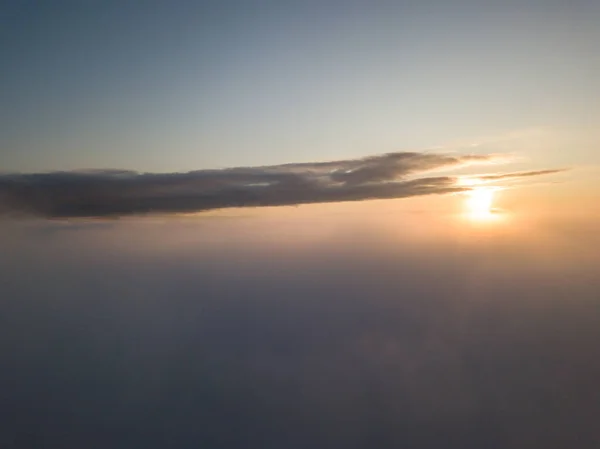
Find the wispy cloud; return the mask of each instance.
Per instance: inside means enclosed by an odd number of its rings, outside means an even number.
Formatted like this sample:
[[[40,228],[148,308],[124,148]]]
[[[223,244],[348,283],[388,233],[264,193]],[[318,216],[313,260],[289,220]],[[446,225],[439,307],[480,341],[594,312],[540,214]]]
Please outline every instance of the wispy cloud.
[[[496,155],[455,155],[420,152],[395,152],[358,159],[252,167],[243,167],[215,170],[203,170],[180,173],[153,174],[122,170],[94,170],[29,174],[6,174],[0,176],[0,213],[4,215],[30,214],[56,218],[120,216],[151,213],[174,213],[193,212],[232,207],[253,207],[395,198],[458,192],[470,189],[460,184],[457,177],[445,176],[423,176],[427,172],[474,164],[486,164],[498,162],[503,157]],[[510,178],[526,177],[555,173],[562,170],[541,170],[537,171],[486,175],[477,177],[484,182]]]
[[[564,172],[568,169],[561,168],[563,169],[552,169],[532,171],[526,171],[498,174],[485,175],[475,176],[474,178],[479,180],[483,182],[491,182],[501,180],[513,180],[543,175],[554,174]]]

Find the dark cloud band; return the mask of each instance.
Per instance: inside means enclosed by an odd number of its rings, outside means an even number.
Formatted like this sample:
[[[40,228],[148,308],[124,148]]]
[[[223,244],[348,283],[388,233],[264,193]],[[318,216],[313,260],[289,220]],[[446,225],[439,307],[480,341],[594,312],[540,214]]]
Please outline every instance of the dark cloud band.
[[[423,177],[424,172],[470,164],[482,164],[495,162],[497,155],[453,155],[411,152],[396,152],[359,159],[314,163],[304,163],[257,167],[242,167],[218,170],[202,170],[183,173],[156,174],[119,170],[96,170],[31,174],[12,174],[0,176],[0,213],[4,215],[37,215],[47,217],[102,217],[152,213],[181,213],[233,207],[253,207],[395,198],[465,191],[469,188],[457,185],[456,178],[447,176]],[[545,174],[553,171],[538,171],[530,174]],[[501,179],[503,175],[491,175]]]

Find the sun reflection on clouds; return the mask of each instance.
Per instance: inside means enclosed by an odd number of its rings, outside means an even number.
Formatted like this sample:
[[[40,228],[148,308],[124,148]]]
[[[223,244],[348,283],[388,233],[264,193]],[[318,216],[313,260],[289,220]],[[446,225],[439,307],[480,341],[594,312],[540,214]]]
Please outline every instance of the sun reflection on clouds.
[[[510,216],[506,211],[495,206],[498,191],[512,190],[535,184],[540,181],[532,181],[540,176],[560,174],[569,170],[565,168],[553,168],[551,169],[495,173],[462,175],[456,178],[456,185],[464,191],[460,194],[466,198],[463,207],[462,217],[473,224],[478,224],[504,222]]]

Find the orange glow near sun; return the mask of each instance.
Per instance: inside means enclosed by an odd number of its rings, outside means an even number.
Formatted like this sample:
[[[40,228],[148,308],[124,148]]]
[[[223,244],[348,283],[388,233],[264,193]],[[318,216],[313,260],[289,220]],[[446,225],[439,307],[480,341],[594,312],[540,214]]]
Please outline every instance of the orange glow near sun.
[[[475,188],[467,193],[468,197],[466,205],[467,207],[469,217],[474,220],[490,220],[493,216],[493,205],[495,190],[492,188]]]

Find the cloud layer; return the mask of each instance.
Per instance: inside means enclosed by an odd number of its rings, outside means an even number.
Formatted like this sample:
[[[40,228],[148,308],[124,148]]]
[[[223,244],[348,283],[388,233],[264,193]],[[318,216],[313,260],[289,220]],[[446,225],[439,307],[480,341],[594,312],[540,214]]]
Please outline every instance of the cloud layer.
[[[102,217],[154,213],[185,213],[232,207],[253,207],[396,198],[465,191],[470,189],[458,184],[455,176],[423,176],[426,172],[474,164],[494,163],[501,159],[496,155],[454,155],[417,152],[395,152],[365,158],[324,162],[192,171],[185,173],[154,174],[122,170],[95,170],[30,174],[8,174],[0,176],[0,215],[34,215],[59,218],[78,217]],[[517,177],[542,175],[557,172],[553,170],[541,170],[536,172],[518,173]],[[491,180],[515,177],[515,173],[489,175],[482,178]]]
[[[229,220],[128,220],[70,224],[35,221],[19,226],[0,224],[0,343],[2,415],[1,448],[176,449],[399,449],[509,448],[520,449],[598,448],[600,299],[600,221],[567,215],[537,220],[510,229],[487,228],[485,238],[434,215],[377,212],[369,219],[340,220],[338,215],[323,214],[318,221],[292,213],[284,220],[266,214]],[[264,232],[277,222],[279,232]],[[312,232],[315,227],[337,232]]]

